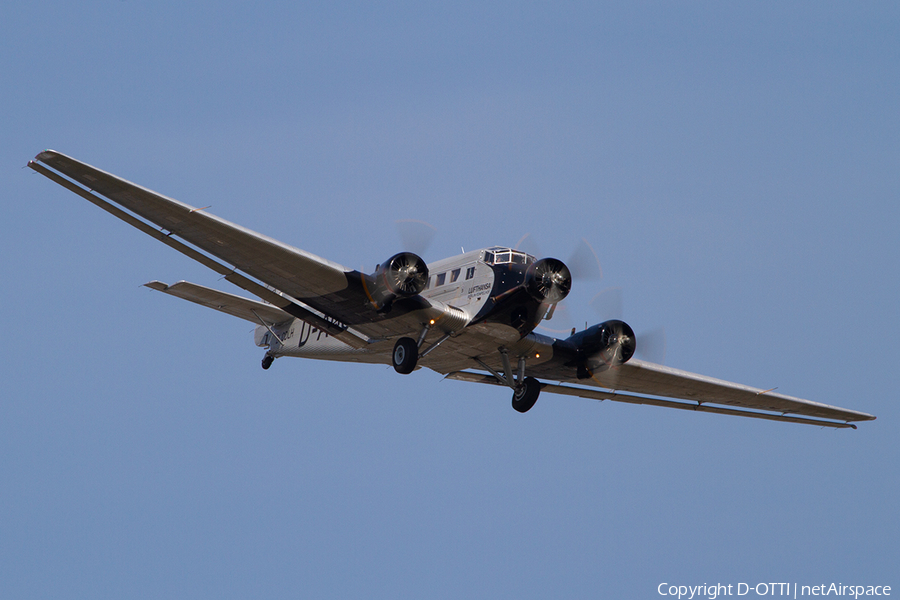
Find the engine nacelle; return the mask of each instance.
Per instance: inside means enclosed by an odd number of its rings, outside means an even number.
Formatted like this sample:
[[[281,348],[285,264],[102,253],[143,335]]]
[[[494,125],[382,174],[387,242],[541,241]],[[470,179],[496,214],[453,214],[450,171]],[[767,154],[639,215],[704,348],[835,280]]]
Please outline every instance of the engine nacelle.
[[[572,335],[567,341],[572,343],[576,348],[579,358],[579,374],[583,368],[595,371],[618,366],[628,361],[633,356],[636,349],[636,339],[632,328],[626,323],[620,320],[609,320]]]
[[[554,304],[564,299],[568,294],[571,288],[572,278],[569,270],[562,261],[552,258],[545,258],[532,263],[527,270],[525,280],[525,286],[530,295],[536,300],[549,304]]]
[[[370,299],[378,310],[387,310],[396,298],[414,296],[420,294],[426,287],[429,275],[427,266],[422,258],[412,252],[402,252],[395,255],[377,267],[374,274],[366,277],[367,291]]]

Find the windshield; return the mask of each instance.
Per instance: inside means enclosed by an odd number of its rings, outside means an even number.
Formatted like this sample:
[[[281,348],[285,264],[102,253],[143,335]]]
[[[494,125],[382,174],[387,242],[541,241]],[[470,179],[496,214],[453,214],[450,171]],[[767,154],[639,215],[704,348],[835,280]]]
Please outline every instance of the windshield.
[[[535,258],[526,253],[506,248],[495,247],[484,252],[484,263],[491,265],[512,264],[527,265],[533,263]]]

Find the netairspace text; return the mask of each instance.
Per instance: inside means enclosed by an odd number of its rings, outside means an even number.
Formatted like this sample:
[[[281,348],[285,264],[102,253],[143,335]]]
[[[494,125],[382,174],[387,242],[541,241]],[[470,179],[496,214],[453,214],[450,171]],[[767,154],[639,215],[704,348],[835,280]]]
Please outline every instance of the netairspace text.
[[[656,588],[660,596],[671,596],[680,600],[684,599],[705,598],[712,600],[724,596],[746,596],[751,594],[757,596],[784,596],[793,598],[815,596],[836,596],[851,597],[855,599],[860,597],[891,596],[891,586],[877,585],[845,585],[841,583],[836,583],[813,585],[800,585],[796,583],[764,583],[750,584],[744,583],[728,584],[676,585],[663,582]]]

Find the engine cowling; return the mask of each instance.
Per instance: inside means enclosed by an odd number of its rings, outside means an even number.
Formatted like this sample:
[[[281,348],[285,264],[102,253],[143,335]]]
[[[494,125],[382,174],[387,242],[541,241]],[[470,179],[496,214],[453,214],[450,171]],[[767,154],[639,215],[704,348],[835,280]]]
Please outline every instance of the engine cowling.
[[[579,358],[579,371],[584,368],[594,371],[621,365],[631,359],[636,349],[636,337],[631,327],[626,323],[620,320],[609,320],[572,335],[567,341],[571,342],[576,348]]]
[[[549,304],[554,304],[564,299],[571,289],[572,277],[568,268],[562,261],[552,258],[545,258],[532,263],[527,270],[525,280],[525,286],[530,295],[538,301]]]
[[[426,287],[429,275],[427,266],[422,258],[412,252],[401,252],[393,256],[377,267],[375,273],[366,279],[370,284],[368,291],[371,300],[379,310],[389,308],[391,304],[396,298],[414,296],[420,294]]]

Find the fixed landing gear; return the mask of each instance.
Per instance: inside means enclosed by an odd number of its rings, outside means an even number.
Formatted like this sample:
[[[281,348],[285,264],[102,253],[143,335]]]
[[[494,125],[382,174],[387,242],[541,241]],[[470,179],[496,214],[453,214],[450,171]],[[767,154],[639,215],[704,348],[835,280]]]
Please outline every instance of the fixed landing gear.
[[[532,377],[527,377],[515,388],[512,398],[512,407],[517,411],[521,413],[525,413],[533,407],[537,400],[541,390],[541,385],[539,381]]]
[[[413,339],[408,337],[404,337],[397,340],[392,353],[392,364],[396,372],[403,374],[409,374],[415,369],[418,359],[418,343]]]
[[[445,332],[436,340],[423,349],[423,346],[426,336],[436,321],[432,320],[424,325],[417,341],[409,337],[404,337],[397,340],[392,353],[392,364],[397,373],[404,374],[410,374],[416,367],[419,359],[423,358],[451,337],[452,332]]]
[[[268,370],[271,366],[274,361],[274,357],[268,354],[264,356],[262,360],[261,365],[264,370]]]
[[[504,368],[505,374],[498,372],[479,358],[474,357],[475,362],[488,371],[502,384],[509,386],[513,390],[512,407],[520,413],[525,413],[533,407],[537,400],[541,390],[541,383],[533,377],[525,377],[526,356],[519,356],[516,372],[513,371],[507,350],[500,347],[500,355]]]

